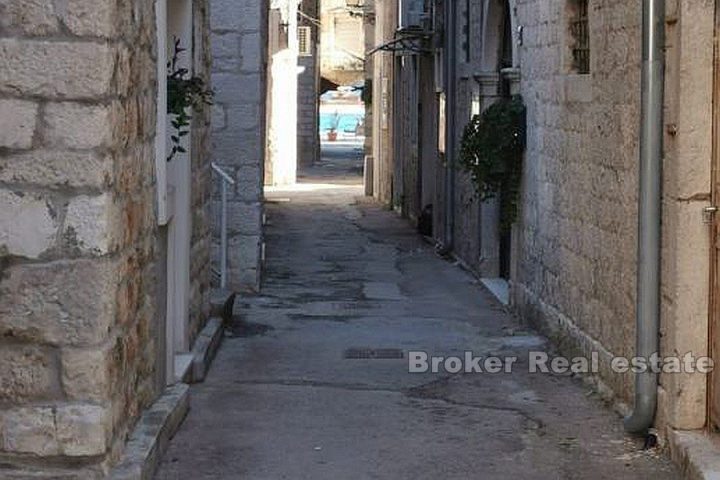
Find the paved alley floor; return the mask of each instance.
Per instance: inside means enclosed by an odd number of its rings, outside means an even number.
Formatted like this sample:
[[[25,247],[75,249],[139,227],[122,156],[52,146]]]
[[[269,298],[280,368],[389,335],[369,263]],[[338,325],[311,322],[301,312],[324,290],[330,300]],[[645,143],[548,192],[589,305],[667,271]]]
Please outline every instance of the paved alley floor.
[[[241,321],[232,324],[205,383],[192,386],[190,412],[164,458],[156,479],[348,480],[365,479],[677,479],[681,476],[660,453],[642,450],[642,444],[623,435],[621,420],[577,378],[528,373],[521,360],[528,351],[548,348],[545,339],[520,326],[471,275],[435,255],[432,247],[421,240],[406,221],[362,198],[358,166],[362,162],[356,150],[339,148],[325,155],[321,164],[310,171],[295,189],[268,192],[267,267],[262,295],[238,297],[234,311]],[[479,355],[518,355],[520,359],[512,374],[409,374],[407,352],[415,350],[446,356],[472,351]],[[361,358],[374,355],[392,357],[402,350],[405,358]]]

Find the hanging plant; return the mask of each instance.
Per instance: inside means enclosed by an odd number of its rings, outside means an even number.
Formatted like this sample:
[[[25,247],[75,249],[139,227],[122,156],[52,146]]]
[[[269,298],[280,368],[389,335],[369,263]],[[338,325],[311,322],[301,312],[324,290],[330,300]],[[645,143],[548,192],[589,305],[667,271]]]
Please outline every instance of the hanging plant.
[[[206,87],[205,81],[201,77],[189,75],[189,70],[178,66],[179,56],[187,49],[180,47],[180,39],[174,38],[174,52],[171,60],[167,65],[167,114],[171,116],[171,125],[175,131],[171,135],[172,149],[166,160],[171,161],[177,153],[185,153],[186,149],[182,145],[181,139],[189,134],[189,129],[191,117],[188,110],[198,111],[205,105],[211,105],[214,93]]]
[[[500,205],[500,224],[502,231],[507,232],[517,217],[522,177],[522,161],[526,143],[526,109],[521,96],[517,95],[510,98],[501,100],[491,106],[480,115],[476,115],[466,127],[462,137],[459,158],[459,166],[470,175],[480,201],[498,197]]]

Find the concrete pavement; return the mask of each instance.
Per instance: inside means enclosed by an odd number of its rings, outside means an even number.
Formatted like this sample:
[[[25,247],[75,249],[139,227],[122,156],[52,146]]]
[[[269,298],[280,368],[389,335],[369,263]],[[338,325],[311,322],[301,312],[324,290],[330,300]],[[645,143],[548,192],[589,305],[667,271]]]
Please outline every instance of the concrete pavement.
[[[521,360],[528,350],[551,349],[546,340],[519,324],[474,278],[455,265],[437,257],[403,219],[363,199],[358,177],[361,157],[351,148],[337,147],[292,190],[268,192],[267,267],[264,289],[261,296],[238,298],[234,312],[245,322],[232,325],[205,383],[192,386],[190,415],[172,442],[156,479],[513,479],[677,479],[679,474],[660,453],[642,450],[641,442],[624,436],[620,419],[576,377],[528,373]],[[512,374],[408,374],[408,350],[420,350],[446,356],[470,350],[479,355],[499,354],[521,356]],[[405,353],[405,359],[363,359],[370,351],[392,357],[399,349]]]

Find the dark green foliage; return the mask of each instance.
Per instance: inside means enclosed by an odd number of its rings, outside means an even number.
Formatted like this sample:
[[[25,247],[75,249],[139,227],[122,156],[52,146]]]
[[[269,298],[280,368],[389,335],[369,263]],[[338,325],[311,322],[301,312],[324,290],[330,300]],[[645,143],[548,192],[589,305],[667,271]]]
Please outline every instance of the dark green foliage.
[[[179,54],[187,50],[180,47],[180,39],[174,39],[174,53],[172,59],[168,64],[167,85],[167,112],[171,117],[171,125],[175,130],[175,134],[171,135],[172,149],[166,161],[170,161],[178,153],[185,153],[186,149],[181,144],[181,137],[188,136],[191,117],[188,112],[189,109],[198,110],[204,105],[212,105],[213,92],[206,88],[204,80],[198,76],[188,77],[188,69],[178,67]]]
[[[461,168],[470,174],[479,198],[484,200],[498,197],[501,210],[501,230],[508,231],[517,216],[522,177],[522,161],[526,143],[526,108],[520,95],[496,102],[481,114],[474,117],[464,130],[458,161]]]
[[[372,105],[373,97],[373,82],[371,78],[366,78],[362,91],[361,99],[364,104],[366,109],[370,109]]]

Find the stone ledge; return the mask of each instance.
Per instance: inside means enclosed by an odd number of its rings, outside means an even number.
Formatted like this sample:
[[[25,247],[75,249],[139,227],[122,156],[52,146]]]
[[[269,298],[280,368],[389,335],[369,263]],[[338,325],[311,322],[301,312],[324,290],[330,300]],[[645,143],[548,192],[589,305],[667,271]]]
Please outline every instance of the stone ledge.
[[[702,431],[684,431],[668,429],[668,444],[672,460],[679,466],[685,478],[692,480],[720,480],[720,438],[716,435],[710,435]]]
[[[211,317],[196,340],[192,350],[193,358],[190,381],[193,383],[202,382],[205,378],[211,364],[220,345],[223,335],[223,319],[216,317]]]
[[[167,388],[163,394],[148,410],[144,412],[130,436],[121,459],[110,475],[110,480],[150,480],[154,473],[170,441],[186,416],[189,409],[189,385],[179,383]]]
[[[230,321],[232,316],[233,306],[236,296],[237,295],[227,290],[219,289],[213,289],[211,293],[210,303],[211,305],[211,310],[210,315],[213,317],[219,317],[226,321]]]

